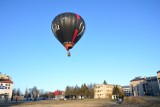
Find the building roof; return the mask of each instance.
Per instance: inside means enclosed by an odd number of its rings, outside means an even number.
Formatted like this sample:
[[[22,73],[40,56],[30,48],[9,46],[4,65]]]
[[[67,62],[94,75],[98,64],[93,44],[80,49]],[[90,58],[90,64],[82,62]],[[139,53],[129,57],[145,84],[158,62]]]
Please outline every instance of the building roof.
[[[139,77],[135,77],[135,78],[130,81],[130,82],[134,81],[145,80],[145,78]]]
[[[153,77],[146,77],[147,82],[149,80],[154,80],[158,78],[155,76],[151,76]]]
[[[0,79],[11,79],[11,77],[9,75],[3,74],[0,73]]]
[[[122,86],[122,88],[130,88],[130,86],[128,85],[126,86]]]
[[[132,80],[129,82],[135,81],[144,80],[148,81],[155,80],[158,78],[155,76],[151,76],[149,77],[143,77],[145,78],[140,77],[136,77]]]
[[[9,83],[14,84],[12,83],[14,82],[9,79],[0,79],[0,83]]]
[[[107,85],[114,86],[114,84],[94,84],[97,85]]]
[[[55,96],[62,95],[63,93],[63,91],[57,90],[53,92]]]

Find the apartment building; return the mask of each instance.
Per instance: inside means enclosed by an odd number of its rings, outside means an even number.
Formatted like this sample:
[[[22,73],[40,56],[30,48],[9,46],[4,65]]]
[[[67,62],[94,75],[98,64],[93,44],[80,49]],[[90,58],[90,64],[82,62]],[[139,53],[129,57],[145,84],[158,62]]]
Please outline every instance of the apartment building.
[[[150,77],[137,77],[130,81],[131,91],[133,96],[143,96],[145,95],[152,96],[150,95],[155,96],[159,94],[159,82],[158,84],[159,80],[158,81],[157,76],[152,76]]]
[[[94,87],[94,98],[111,98],[112,97],[112,93],[113,91],[114,85],[110,84],[96,84]]]
[[[13,85],[13,81],[11,79],[8,75],[2,74],[0,72],[0,100],[5,100],[3,99],[11,100],[12,94]]]

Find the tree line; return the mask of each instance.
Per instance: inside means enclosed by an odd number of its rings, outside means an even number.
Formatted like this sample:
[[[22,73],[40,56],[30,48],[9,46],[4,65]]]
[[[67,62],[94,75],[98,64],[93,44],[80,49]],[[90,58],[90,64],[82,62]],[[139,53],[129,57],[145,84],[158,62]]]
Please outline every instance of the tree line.
[[[28,101],[30,98],[34,98],[32,99],[37,100],[35,99],[39,97],[44,98],[54,98],[55,97],[54,93],[46,91],[46,93],[43,89],[39,89],[35,86],[32,87],[34,88],[26,88],[25,92],[23,95],[19,88],[17,89],[13,89],[12,94],[12,99],[11,100],[15,99],[14,98],[14,96],[21,97],[19,96],[24,96],[24,99],[25,97]]]
[[[85,83],[80,86],[82,87],[77,86],[79,85],[71,86],[67,86],[65,90],[65,96],[69,98],[73,98],[74,96],[75,100],[79,95],[82,99],[82,97],[87,98],[93,98],[94,96],[94,84],[92,84],[86,85]]]

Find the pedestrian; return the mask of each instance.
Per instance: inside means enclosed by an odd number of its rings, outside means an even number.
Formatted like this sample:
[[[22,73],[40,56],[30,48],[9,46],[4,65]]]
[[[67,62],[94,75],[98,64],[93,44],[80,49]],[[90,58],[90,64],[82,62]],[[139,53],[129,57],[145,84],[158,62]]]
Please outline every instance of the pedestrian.
[[[16,102],[17,104],[18,97],[17,95],[16,98]]]

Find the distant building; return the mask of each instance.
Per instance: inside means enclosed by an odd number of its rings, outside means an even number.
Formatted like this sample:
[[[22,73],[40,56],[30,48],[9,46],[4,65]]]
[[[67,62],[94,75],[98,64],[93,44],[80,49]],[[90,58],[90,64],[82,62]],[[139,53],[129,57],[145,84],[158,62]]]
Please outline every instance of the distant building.
[[[158,71],[157,74],[157,78],[159,89],[159,94],[160,92],[160,71]]]
[[[122,89],[124,96],[131,96],[132,94],[131,90],[131,86],[127,85],[129,86],[122,86]]]
[[[8,75],[2,74],[0,72],[0,100],[2,100],[6,99],[7,100],[11,100],[12,94],[13,85],[13,81],[11,79]]]
[[[64,91],[57,90],[53,92],[55,96],[55,97],[57,100],[64,99],[65,95],[64,97]]]
[[[150,95],[148,96],[154,95],[152,96],[158,95],[159,91],[159,88],[157,78],[156,76],[151,76],[153,77],[137,77],[134,79],[130,81],[131,91],[133,96],[139,96]]]
[[[111,98],[112,96],[114,85],[112,84],[96,84],[94,87],[94,98]],[[122,87],[118,85],[119,89],[120,88]]]

